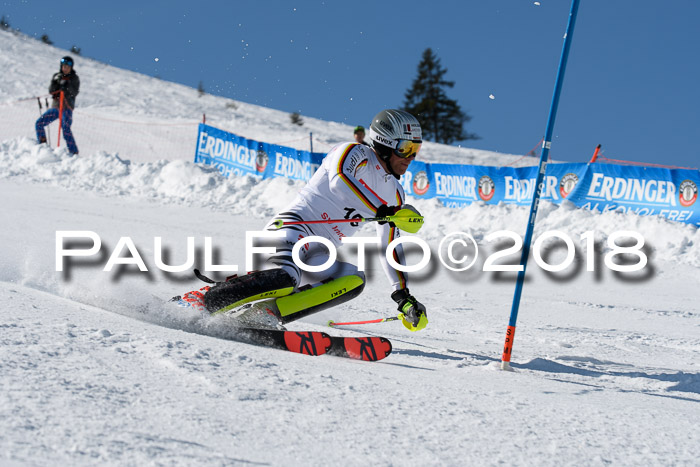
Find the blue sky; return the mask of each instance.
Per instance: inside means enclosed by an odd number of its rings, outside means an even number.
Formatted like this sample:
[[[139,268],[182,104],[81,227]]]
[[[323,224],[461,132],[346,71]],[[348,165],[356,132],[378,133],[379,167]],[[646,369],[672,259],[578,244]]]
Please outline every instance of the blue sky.
[[[523,155],[536,146],[544,133],[571,0],[391,1],[263,1],[73,1],[17,0],[0,2],[0,10],[12,27],[37,37],[47,33],[57,47],[80,46],[83,55],[117,66],[195,87],[202,81],[207,92],[290,112],[328,120],[366,125],[380,109],[401,106],[424,49],[431,46],[456,85],[448,92],[472,118],[466,129],[481,136],[481,140],[465,142],[465,146]],[[559,108],[551,152],[553,159],[586,163],[599,143],[608,158],[697,167],[700,154],[695,138],[700,128],[700,67],[697,22],[700,17],[700,0],[582,0]]]

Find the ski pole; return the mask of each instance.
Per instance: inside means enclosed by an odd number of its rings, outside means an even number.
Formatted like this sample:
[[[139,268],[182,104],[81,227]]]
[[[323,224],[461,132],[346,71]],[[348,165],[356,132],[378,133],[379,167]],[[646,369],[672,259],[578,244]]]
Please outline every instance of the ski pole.
[[[327,324],[329,327],[342,326],[346,326],[363,324],[382,323],[382,322],[395,321],[399,320],[403,318],[403,314],[399,314],[398,316],[384,318],[372,320],[359,321],[353,322],[343,322],[337,323],[330,319]]]
[[[384,217],[360,218],[320,220],[298,221],[285,221],[278,219],[273,221],[272,225],[278,228],[288,225],[313,224],[326,224],[335,223],[358,222],[379,222],[384,221],[393,223],[400,229],[409,233],[417,233],[423,225],[424,220],[422,216],[409,209],[400,209],[396,214]]]
[[[59,109],[59,123],[57,141],[57,147],[60,147],[61,135],[61,130],[63,125],[63,121],[64,115],[63,116],[64,104],[64,92],[65,91],[61,90],[59,96],[60,94]],[[65,140],[65,136],[64,134],[64,138]]]
[[[39,117],[41,118],[43,115],[42,108],[42,104],[40,99],[40,95],[36,98],[38,103],[39,111]],[[49,147],[51,146],[50,139],[50,133],[49,129],[45,127],[45,130],[47,138],[47,143]],[[46,98],[46,105],[47,111],[49,108],[48,101]]]

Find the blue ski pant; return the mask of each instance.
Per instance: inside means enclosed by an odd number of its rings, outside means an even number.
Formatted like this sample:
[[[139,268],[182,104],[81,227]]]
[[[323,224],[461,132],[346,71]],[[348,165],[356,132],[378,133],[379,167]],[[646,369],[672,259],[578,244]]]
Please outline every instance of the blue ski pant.
[[[68,109],[63,109],[62,126],[62,132],[68,149],[71,154],[78,154],[78,149],[71,130],[72,120],[72,110]],[[46,136],[44,127],[48,125],[59,118],[59,109],[55,108],[49,108],[36,122],[36,130],[37,140],[41,142],[46,140]]]

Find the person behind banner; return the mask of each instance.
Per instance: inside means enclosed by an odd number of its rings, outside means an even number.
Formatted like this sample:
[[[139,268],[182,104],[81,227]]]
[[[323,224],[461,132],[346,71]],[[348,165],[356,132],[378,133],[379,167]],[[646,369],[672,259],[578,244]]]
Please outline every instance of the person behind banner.
[[[356,143],[361,144],[368,146],[370,145],[364,141],[365,137],[365,128],[362,126],[356,126],[354,130],[354,139]]]
[[[79,92],[80,82],[79,78],[74,69],[74,62],[71,56],[66,56],[61,59],[59,72],[55,73],[51,80],[49,91],[52,95],[53,99],[52,106],[35,123],[37,139],[40,144],[46,142],[46,138],[45,127],[54,121],[59,118],[59,114],[61,107],[61,94],[63,94],[62,117],[61,123],[63,133],[69,152],[74,155],[78,154],[78,149],[73,135],[71,130],[72,120],[72,115],[75,104],[76,97]]]

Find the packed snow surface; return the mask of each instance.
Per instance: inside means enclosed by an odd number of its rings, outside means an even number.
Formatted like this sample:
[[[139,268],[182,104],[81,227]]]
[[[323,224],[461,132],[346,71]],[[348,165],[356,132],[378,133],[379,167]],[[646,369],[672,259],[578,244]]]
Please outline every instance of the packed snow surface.
[[[700,238],[695,227],[658,218],[580,210],[569,204],[541,206],[534,238],[555,230],[569,236],[577,248],[573,263],[561,272],[545,272],[531,257],[520,308],[512,360],[513,372],[500,371],[500,360],[513,297],[515,273],[482,271],[488,257],[513,245],[511,239],[489,236],[504,229],[523,236],[528,208],[475,204],[459,210],[443,208],[437,201],[408,200],[425,215],[426,225],[417,235],[432,248],[430,266],[411,276],[410,291],[427,307],[430,325],[413,334],[395,322],[329,330],[326,321],[376,319],[397,313],[376,255],[368,258],[366,291],[349,303],[290,324],[291,330],[322,330],[340,335],[382,335],[392,340],[394,352],[382,362],[368,363],[326,356],[309,357],[228,340],[226,322],[167,305],[167,298],[205,285],[186,273],[165,273],[156,267],[155,237],[161,237],[167,265],[185,263],[187,237],[194,237],[198,265],[202,263],[205,236],[212,238],[217,264],[245,266],[245,232],[259,229],[296,194],[301,184],[281,179],[261,182],[249,177],[223,179],[215,170],[191,163],[191,154],[181,157],[159,151],[161,134],[146,128],[140,136],[152,146],[142,148],[99,126],[74,128],[78,145],[87,131],[99,132],[103,149],[82,149],[78,157],[34,143],[30,133],[3,134],[0,143],[0,195],[4,227],[0,232],[0,298],[4,304],[0,329],[0,465],[415,465],[696,465],[700,408],[700,320],[697,285],[700,278]],[[223,127],[261,141],[276,142],[299,134],[286,113],[231,101],[211,96],[198,98],[195,90],[81,59],[78,70],[85,85],[77,104],[103,117],[116,113],[159,122],[185,120],[201,110],[227,122]],[[42,93],[62,51],[19,36],[0,31],[0,65],[9,73],[0,84],[0,103]],[[606,240],[621,231],[635,231],[644,238],[647,263],[639,272],[612,272],[604,260],[612,251]],[[451,272],[437,259],[440,242],[452,232],[470,233],[479,245],[479,258],[468,272]],[[92,257],[67,259],[58,273],[56,262],[56,231],[91,231],[101,238],[101,251]],[[504,165],[518,157],[426,144],[426,160]],[[351,136],[350,126],[304,118],[318,138],[330,145]],[[134,264],[103,270],[112,253],[133,257],[127,248],[115,248],[128,236],[149,270],[143,273]],[[562,241],[545,243],[541,256],[550,264],[562,263],[567,253]],[[496,264],[517,264],[518,253],[496,260]],[[632,265],[639,258],[629,255],[615,259]],[[591,252],[585,232],[591,232],[596,247]],[[354,260],[357,252],[349,247],[344,259]],[[408,256],[415,264],[421,257],[418,249]]]

